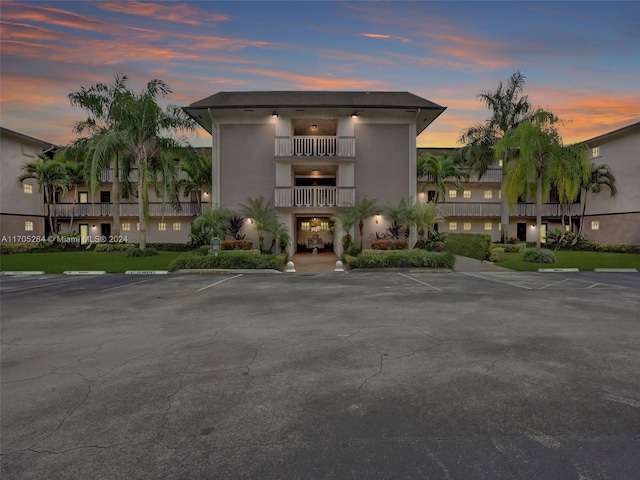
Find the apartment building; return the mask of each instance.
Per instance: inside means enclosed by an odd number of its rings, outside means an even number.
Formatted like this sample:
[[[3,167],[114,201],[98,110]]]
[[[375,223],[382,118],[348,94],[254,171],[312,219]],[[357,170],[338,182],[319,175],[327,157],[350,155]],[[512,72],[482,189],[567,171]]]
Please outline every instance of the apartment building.
[[[221,92],[194,103],[183,109],[212,135],[213,188],[210,199],[215,203],[236,211],[250,197],[274,201],[279,219],[288,228],[292,238],[290,253],[313,248],[328,248],[340,253],[340,240],[345,232],[333,231],[330,219],[332,214],[362,198],[376,199],[379,204],[397,203],[400,198],[415,199],[417,192],[416,159],[416,137],[446,109],[446,108],[407,92],[255,91],[251,92]],[[365,223],[364,233],[365,245],[371,234],[381,228],[371,217]],[[249,220],[244,231],[249,238],[257,238]],[[357,241],[358,232],[351,231]]]
[[[638,187],[640,180],[640,122],[585,141],[589,148],[593,163],[609,165],[616,179],[618,194],[612,197],[606,187],[598,194],[591,193],[583,194],[572,205],[562,205],[553,190],[542,206],[542,231],[538,232],[536,226],[536,206],[533,199],[523,199],[510,209],[508,237],[515,237],[522,241],[536,242],[538,235],[544,240],[547,231],[559,228],[570,223],[573,231],[580,231],[581,214],[585,213],[582,233],[590,240],[603,242],[640,243],[640,191]],[[496,163],[482,178],[472,174],[469,181],[463,185],[463,191],[459,192],[452,186],[447,190],[445,198],[439,202],[439,212],[445,219],[444,224],[438,226],[440,231],[488,233],[495,242],[501,239],[501,194],[502,166]],[[419,200],[429,202],[435,195],[435,186],[426,178],[419,179],[420,187]],[[427,153],[434,155],[452,153],[455,149],[426,149],[418,148],[418,156]]]

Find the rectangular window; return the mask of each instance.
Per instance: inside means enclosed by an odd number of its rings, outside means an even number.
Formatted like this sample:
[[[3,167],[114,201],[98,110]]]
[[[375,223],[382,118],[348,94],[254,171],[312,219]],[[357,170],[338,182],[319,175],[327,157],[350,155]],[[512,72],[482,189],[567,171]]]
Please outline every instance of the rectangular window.
[[[173,231],[180,231],[181,229],[181,223],[179,222],[173,222],[172,227]]]
[[[137,224],[136,222],[136,227],[137,231],[140,231],[140,226],[139,221]]]
[[[493,197],[493,191],[491,190],[485,190],[484,193],[484,198],[487,199],[492,199]]]
[[[591,230],[599,230],[600,227],[599,220],[595,220],[591,221]]]
[[[121,226],[122,231],[130,231],[131,229],[131,224],[128,222],[123,222]]]
[[[457,191],[455,190],[449,190],[449,198],[457,198]]]
[[[88,203],[88,192],[78,192],[78,202],[81,203],[85,204]]]
[[[434,202],[435,200],[436,195],[436,191],[432,190],[428,190],[427,193],[427,201],[430,202]]]
[[[32,194],[33,192],[33,185],[25,183],[23,185],[23,192],[26,194]]]
[[[471,199],[472,193],[470,190],[464,190],[463,193],[463,198],[467,199]]]
[[[32,231],[34,230],[34,226],[33,221],[25,221],[25,228],[24,226],[25,231]]]
[[[463,225],[463,229],[466,231],[470,231],[471,229],[471,223],[469,222],[465,222]]]
[[[158,225],[158,231],[166,231],[167,226],[166,223],[162,222],[161,221]]]
[[[502,223],[498,223],[498,230],[501,231],[502,231]]]
[[[328,231],[329,229],[329,222],[327,221],[321,221],[321,225],[320,226],[322,231]]]
[[[302,221],[301,223],[301,227],[300,227],[302,231],[309,231],[310,229],[310,222],[308,221]]]
[[[454,231],[457,230],[457,222],[449,222],[449,229],[450,231]]]
[[[501,158],[498,162],[498,164],[501,168],[503,165],[503,161]]]
[[[487,231],[492,231],[493,227],[493,224],[490,222],[485,222],[484,226],[484,230]]]
[[[600,150],[599,146],[597,147],[593,147],[592,150],[592,158],[596,158],[600,156]]]
[[[501,199],[501,190],[499,190],[498,193],[498,198]]]

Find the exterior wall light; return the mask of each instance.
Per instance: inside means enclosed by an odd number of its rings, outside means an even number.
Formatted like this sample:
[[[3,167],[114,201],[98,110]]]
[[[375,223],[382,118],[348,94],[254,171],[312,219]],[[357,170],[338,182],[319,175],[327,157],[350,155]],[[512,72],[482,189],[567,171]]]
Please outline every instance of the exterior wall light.
[[[353,113],[352,113],[351,117],[352,119],[356,119],[358,118],[358,114],[355,112]]]
[[[277,119],[278,117],[278,113],[275,111],[273,111],[272,116],[273,119]]]
[[[378,224],[380,219],[380,213],[378,213],[380,212],[376,213],[375,218],[375,223]]]

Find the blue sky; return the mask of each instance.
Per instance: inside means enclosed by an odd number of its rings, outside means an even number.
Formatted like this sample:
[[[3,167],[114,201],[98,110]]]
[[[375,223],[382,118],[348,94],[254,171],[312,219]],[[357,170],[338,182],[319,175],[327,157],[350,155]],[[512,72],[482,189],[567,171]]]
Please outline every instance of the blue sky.
[[[27,1],[3,0],[1,11],[0,119],[2,126],[41,139],[62,144],[73,139],[72,124],[83,117],[81,110],[71,107],[66,95],[82,86],[111,81],[116,73],[126,74],[137,91],[151,78],[164,79],[174,90],[168,101],[183,106],[220,91],[253,90],[407,90],[448,108],[418,139],[419,146],[454,146],[463,128],[486,119],[490,112],[477,100],[478,92],[494,89],[518,69],[526,75],[526,92],[533,103],[549,108],[566,122],[560,129],[566,143],[584,140],[640,120],[640,2],[365,2],[253,2]],[[209,145],[209,136],[203,131],[192,140],[194,145]]]

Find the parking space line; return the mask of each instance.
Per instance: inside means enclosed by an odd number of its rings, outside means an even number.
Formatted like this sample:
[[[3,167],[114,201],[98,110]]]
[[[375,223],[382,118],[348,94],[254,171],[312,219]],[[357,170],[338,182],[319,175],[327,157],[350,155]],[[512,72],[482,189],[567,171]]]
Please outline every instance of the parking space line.
[[[549,284],[543,286],[538,288],[539,289],[543,289],[557,285],[561,283],[569,281],[570,279],[567,278],[567,279],[560,280],[560,281]]]
[[[154,277],[154,278],[147,279],[135,282],[120,285],[101,290],[101,292],[105,292],[125,287],[138,284],[147,282],[158,279],[158,277]]]
[[[402,273],[399,273],[399,275],[412,280],[416,282],[438,291],[440,291],[442,290],[438,288],[421,281],[409,276]]]
[[[78,279],[68,280],[63,280],[61,281],[35,285],[27,287],[15,289],[11,290],[3,291],[4,294],[9,293],[17,292],[47,286],[65,283],[69,283],[83,280],[87,280],[83,278],[76,278]]]
[[[224,282],[232,279],[237,278],[243,275],[244,274],[239,274],[232,277],[226,278],[214,283],[201,288],[196,290],[196,292],[199,292],[209,288],[217,285]]]
[[[531,290],[532,288],[508,282],[505,282],[491,278],[464,272],[458,272],[464,275],[484,280],[494,281],[495,282],[505,284],[516,287]]]

